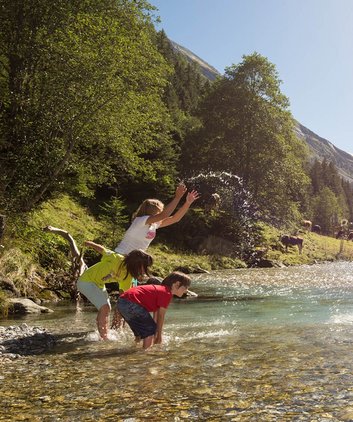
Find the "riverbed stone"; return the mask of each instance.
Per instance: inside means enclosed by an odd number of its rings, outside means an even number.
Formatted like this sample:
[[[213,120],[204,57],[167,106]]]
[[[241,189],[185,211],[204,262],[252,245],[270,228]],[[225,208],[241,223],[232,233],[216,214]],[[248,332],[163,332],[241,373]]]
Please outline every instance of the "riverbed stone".
[[[282,268],[286,266],[282,263],[282,262],[274,260],[267,259],[263,258],[264,259],[260,259],[254,263],[253,263],[252,267],[263,268]]]
[[[2,326],[0,328],[0,361],[16,359],[26,355],[36,355],[44,352],[53,347],[57,341],[56,337],[43,328],[35,326],[28,326],[25,322],[24,324],[6,327]]]
[[[10,314],[11,313],[22,314],[45,313],[49,313],[54,311],[48,308],[37,304],[31,300],[26,298],[10,298],[9,301],[11,305],[9,309]]]

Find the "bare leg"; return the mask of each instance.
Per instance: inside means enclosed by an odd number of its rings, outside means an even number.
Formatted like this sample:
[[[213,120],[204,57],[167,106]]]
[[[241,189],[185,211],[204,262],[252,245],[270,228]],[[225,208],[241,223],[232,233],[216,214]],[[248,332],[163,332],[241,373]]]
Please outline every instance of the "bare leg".
[[[153,345],[154,335],[147,337],[143,339],[143,347],[145,350],[149,348]]]
[[[99,309],[97,317],[97,327],[100,335],[103,340],[107,340],[108,338],[108,324],[110,309],[110,305],[106,304]]]
[[[124,323],[122,316],[118,310],[115,310],[114,313],[112,322],[111,327],[111,329],[115,329],[115,330],[123,327]]]

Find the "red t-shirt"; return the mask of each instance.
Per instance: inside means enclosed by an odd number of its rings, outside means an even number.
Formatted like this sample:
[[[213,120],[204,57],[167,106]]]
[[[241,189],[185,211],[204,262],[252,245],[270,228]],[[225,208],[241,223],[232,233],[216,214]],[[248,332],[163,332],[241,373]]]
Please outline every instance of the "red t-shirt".
[[[159,285],[141,285],[136,287],[131,288],[119,296],[121,298],[138,304],[144,308],[149,312],[154,312],[161,308],[167,308],[172,298],[172,294],[169,288],[165,286]]]

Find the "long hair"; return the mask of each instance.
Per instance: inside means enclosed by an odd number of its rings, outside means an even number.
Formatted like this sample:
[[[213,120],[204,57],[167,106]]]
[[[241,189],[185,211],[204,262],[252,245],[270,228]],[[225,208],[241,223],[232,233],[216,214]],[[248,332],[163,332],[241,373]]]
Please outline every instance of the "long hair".
[[[173,272],[167,276],[162,282],[162,285],[172,288],[172,285],[177,282],[180,282],[180,287],[183,286],[187,288],[191,285],[191,280],[189,276],[181,272]]]
[[[157,199],[145,199],[135,212],[132,217],[133,220],[137,217],[139,217],[147,215],[154,215],[160,212],[164,209],[164,204],[160,201]]]
[[[149,276],[148,267],[152,266],[153,262],[153,258],[148,254],[140,250],[134,250],[125,256],[125,257],[121,265],[124,265],[126,270],[126,274],[124,278],[125,280],[129,274],[134,278],[137,279],[145,274]],[[119,271],[121,267],[120,265]]]

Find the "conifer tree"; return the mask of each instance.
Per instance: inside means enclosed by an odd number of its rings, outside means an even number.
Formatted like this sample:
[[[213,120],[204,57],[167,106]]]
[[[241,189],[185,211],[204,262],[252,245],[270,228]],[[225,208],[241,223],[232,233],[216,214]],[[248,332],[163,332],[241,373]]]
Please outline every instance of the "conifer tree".
[[[183,163],[192,169],[201,170],[229,171],[241,177],[259,204],[265,218],[281,221],[298,217],[301,199],[305,196],[309,185],[309,179],[304,170],[304,162],[306,158],[306,150],[304,144],[295,137],[292,117],[288,110],[288,99],[280,92],[280,81],[274,65],[261,55],[255,53],[249,56],[244,56],[243,61],[226,69],[225,76],[217,81],[211,86],[210,91],[200,105],[199,112],[203,125],[200,130],[191,134],[188,138],[183,151]]]

